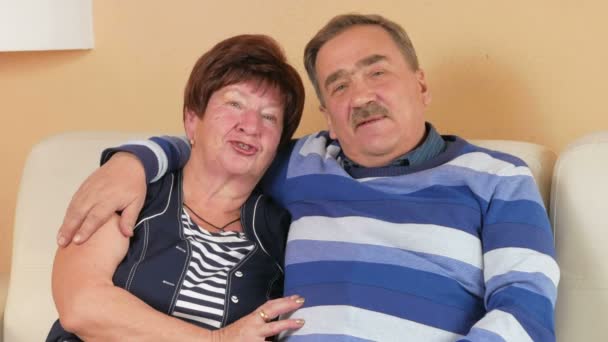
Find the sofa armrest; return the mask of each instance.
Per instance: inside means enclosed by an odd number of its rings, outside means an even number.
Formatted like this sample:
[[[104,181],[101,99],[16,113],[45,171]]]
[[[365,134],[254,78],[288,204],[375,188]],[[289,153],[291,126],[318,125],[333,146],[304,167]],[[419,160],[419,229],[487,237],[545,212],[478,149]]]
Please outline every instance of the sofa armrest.
[[[141,133],[97,132],[75,132],[57,135],[46,139],[34,146],[28,157],[22,174],[17,201],[14,226],[12,264],[3,319],[2,333],[5,341],[40,341],[45,339],[53,322],[58,316],[53,303],[51,288],[51,277],[52,265],[56,248],[56,234],[70,199],[80,183],[98,166],[101,149],[129,140],[147,138],[148,134]],[[4,289],[0,294],[4,297]]]
[[[606,215],[608,204],[606,197],[608,190],[607,172],[608,168],[608,131],[588,135],[576,141],[563,150],[555,166],[553,178],[551,200],[551,220],[555,230],[557,257],[561,270],[561,277],[556,312],[556,328],[558,341],[608,341],[608,332],[606,321],[608,314],[608,267],[606,266],[608,237],[608,226]]]

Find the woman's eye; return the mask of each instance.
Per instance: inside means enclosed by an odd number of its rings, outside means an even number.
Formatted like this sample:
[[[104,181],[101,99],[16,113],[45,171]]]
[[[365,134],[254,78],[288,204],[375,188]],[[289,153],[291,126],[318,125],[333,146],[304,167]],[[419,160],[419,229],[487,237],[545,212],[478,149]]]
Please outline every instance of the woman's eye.
[[[262,117],[265,120],[267,120],[271,122],[276,122],[277,120],[275,116],[273,115],[267,114],[263,114]]]
[[[380,70],[378,71],[374,71],[372,74],[372,76],[376,77],[379,76],[384,75],[385,72]]]
[[[237,109],[241,109],[242,107],[240,103],[235,101],[230,101],[229,100],[228,105]]]

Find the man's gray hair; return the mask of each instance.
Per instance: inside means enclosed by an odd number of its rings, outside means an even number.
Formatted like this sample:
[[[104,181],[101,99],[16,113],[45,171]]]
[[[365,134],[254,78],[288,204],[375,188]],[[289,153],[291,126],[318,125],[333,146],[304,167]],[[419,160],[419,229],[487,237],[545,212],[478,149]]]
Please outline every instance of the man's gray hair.
[[[315,68],[317,56],[319,51],[323,45],[336,36],[351,27],[363,25],[376,25],[381,27],[389,34],[396,44],[413,70],[419,70],[419,65],[416,53],[412,43],[405,30],[398,24],[379,15],[344,14],[333,18],[312,38],[306,46],[304,53],[304,64],[309,78],[321,103],[324,104],[320,89],[319,81],[317,77]]]

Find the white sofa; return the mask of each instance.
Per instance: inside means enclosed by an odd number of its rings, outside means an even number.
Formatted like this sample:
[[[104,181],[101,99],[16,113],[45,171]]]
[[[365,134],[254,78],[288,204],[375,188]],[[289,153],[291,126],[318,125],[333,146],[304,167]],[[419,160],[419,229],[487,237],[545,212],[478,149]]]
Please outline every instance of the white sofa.
[[[144,138],[150,135],[141,133],[93,132],[79,132],[53,136],[39,143],[32,149],[23,172],[16,210],[11,276],[8,286],[8,295],[5,307],[1,307],[6,291],[6,284],[0,284],[0,313],[4,312],[0,341],[11,342],[39,341],[44,339],[52,323],[57,317],[51,296],[50,277],[55,247],[55,236],[71,196],[85,177],[97,167],[101,149],[132,139]],[[593,183],[592,176],[599,178],[599,171],[594,171],[597,152],[588,152],[577,159],[577,151],[588,151],[582,148],[564,152],[565,158],[572,158],[583,168],[594,169],[584,176],[567,162],[558,162],[559,167],[553,182],[553,218],[556,223],[558,250],[564,273],[565,288],[561,293],[558,319],[558,332],[567,337],[561,341],[601,341],[593,336],[604,336],[606,330],[599,322],[606,317],[595,317],[595,327],[585,334],[590,338],[580,339],[579,327],[592,326],[584,320],[590,315],[585,304],[594,301],[601,304],[597,312],[607,313],[608,295],[604,284],[608,284],[608,267],[601,268],[602,247],[600,241],[607,241],[599,233],[601,222],[595,221],[595,227],[579,228],[580,222],[568,213],[579,213],[572,208],[580,206],[581,200],[592,202],[594,210],[588,216],[599,217],[602,208],[608,209],[591,188],[585,192],[574,193],[569,187],[579,187],[577,181],[562,181],[562,177],[585,177],[579,181]],[[486,140],[474,142],[486,147],[511,153],[525,160],[530,166],[547,205],[549,202],[553,168],[556,158],[554,153],[539,145],[510,141]],[[608,162],[608,143],[603,143],[604,167]],[[570,296],[581,293],[582,301]],[[574,318],[570,313],[570,308],[578,314]],[[578,201],[575,196],[588,196]],[[608,190],[604,181],[604,190]],[[7,280],[0,278],[0,283]]]
[[[557,333],[560,341],[608,341],[608,218],[608,202],[606,198],[608,191],[608,131],[586,136],[573,143],[561,153],[554,169],[551,194],[550,214],[555,234],[557,256],[561,270],[556,317]]]

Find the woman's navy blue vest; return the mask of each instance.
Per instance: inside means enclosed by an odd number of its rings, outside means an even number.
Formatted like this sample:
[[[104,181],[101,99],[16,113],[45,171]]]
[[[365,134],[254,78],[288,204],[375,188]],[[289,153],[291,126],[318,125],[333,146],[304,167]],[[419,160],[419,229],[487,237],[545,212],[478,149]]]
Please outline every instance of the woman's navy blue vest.
[[[192,254],[192,249],[188,240],[184,237],[181,218],[182,208],[182,170],[164,176],[161,180],[149,185],[145,204],[139,217],[126,257],[119,265],[113,277],[114,284],[127,290],[157,310],[167,314],[172,312]],[[241,223],[245,236],[256,245],[228,274],[223,327],[250,313],[267,300],[280,297],[283,289],[283,269],[285,246],[290,220],[289,213],[272,202],[270,198],[255,191],[241,208]],[[57,320],[46,341],[71,341],[75,336],[65,332]]]

